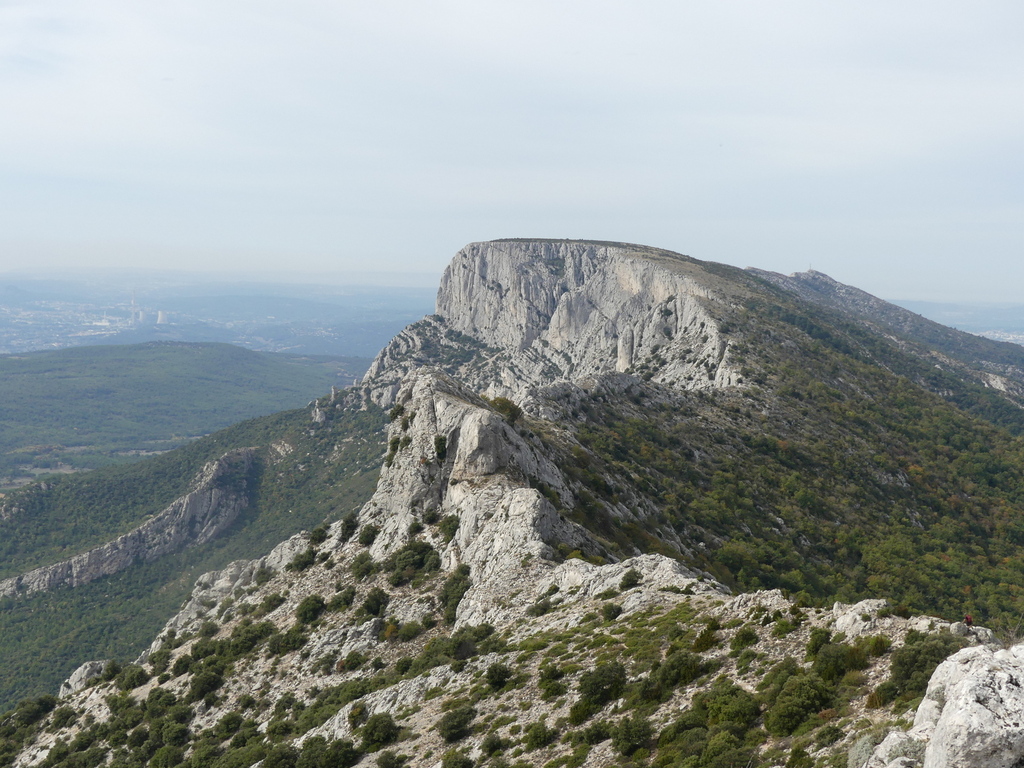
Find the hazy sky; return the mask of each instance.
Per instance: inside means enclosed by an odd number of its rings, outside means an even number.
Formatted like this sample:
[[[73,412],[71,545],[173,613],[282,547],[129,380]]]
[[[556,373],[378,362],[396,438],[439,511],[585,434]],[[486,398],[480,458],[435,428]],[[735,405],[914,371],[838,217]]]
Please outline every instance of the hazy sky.
[[[798,2],[523,0],[325,2],[52,0],[0,0],[0,270],[130,265],[195,269],[319,272],[362,270],[439,273],[456,250],[469,241],[515,236],[594,238],[646,243],[710,260],[790,272],[814,268],[887,298],[1024,300],[1024,5],[1012,2]]]

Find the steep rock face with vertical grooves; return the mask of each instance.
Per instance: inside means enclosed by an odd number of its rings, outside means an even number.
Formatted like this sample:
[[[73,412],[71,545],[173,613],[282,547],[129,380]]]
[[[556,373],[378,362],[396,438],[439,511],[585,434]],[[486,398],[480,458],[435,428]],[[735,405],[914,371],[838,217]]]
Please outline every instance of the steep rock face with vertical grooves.
[[[748,294],[744,286],[718,279],[699,262],[681,255],[642,246],[578,241],[501,240],[468,245],[458,253],[444,273],[438,294],[436,315],[403,331],[378,356],[367,375],[378,399],[386,404],[395,396],[400,377],[432,356],[469,383],[494,394],[521,399],[538,386],[600,374],[631,372],[652,361],[657,363],[656,381],[690,389],[737,386],[742,378],[730,357],[730,340],[720,332],[722,310],[736,306]],[[466,364],[461,361],[474,351],[482,352]]]

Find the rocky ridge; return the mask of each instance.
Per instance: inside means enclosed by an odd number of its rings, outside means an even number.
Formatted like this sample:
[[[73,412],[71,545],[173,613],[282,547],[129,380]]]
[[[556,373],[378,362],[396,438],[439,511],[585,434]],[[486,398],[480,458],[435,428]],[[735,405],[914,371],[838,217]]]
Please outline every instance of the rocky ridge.
[[[123,571],[138,562],[146,562],[212,540],[228,528],[249,505],[246,479],[253,466],[254,454],[253,450],[244,449],[231,452],[205,466],[193,481],[193,488],[147,522],[107,543],[71,558],[0,581],[0,597],[17,597],[64,587],[75,587]]]

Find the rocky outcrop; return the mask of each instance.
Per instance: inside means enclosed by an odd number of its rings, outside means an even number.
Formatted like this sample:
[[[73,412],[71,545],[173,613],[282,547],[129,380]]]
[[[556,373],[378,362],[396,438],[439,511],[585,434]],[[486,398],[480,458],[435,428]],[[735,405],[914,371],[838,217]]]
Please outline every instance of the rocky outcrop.
[[[380,530],[370,552],[376,561],[385,559],[411,538],[409,530],[427,515],[458,518],[458,526],[451,541],[433,540],[442,552],[444,569],[452,570],[461,564],[469,565],[474,585],[459,607],[459,623],[483,624],[536,599],[521,587],[538,579],[538,572],[555,567],[557,544],[589,554],[605,554],[602,547],[581,527],[565,519],[533,485],[544,484],[569,505],[573,499],[559,470],[530,442],[472,391],[439,371],[421,370],[409,376],[396,397],[402,413],[391,425],[389,464],[382,473],[376,494],[360,513],[361,521]]]
[[[100,676],[103,672],[108,662],[107,660],[100,660],[96,661],[89,661],[79,666],[65,682],[61,686],[59,693],[60,698],[66,698],[86,688],[90,681]]]
[[[1007,649],[979,646],[965,648],[947,659],[935,669],[910,731],[892,731],[875,749],[864,768],[1000,768],[1014,768],[1024,763],[1024,644]]]
[[[124,570],[138,562],[147,562],[159,557],[208,542],[224,531],[249,504],[248,477],[253,467],[255,452],[249,448],[232,452],[206,465],[194,480],[192,489],[146,523],[104,545],[55,564],[38,568],[0,582],[0,596],[13,597],[65,587],[75,587]]]
[[[437,299],[437,315],[402,332],[378,356],[366,376],[378,403],[392,403],[402,377],[422,362],[429,352],[435,363],[447,357],[452,363],[448,369],[479,391],[525,400],[532,388],[602,373],[635,372],[688,389],[734,386],[742,381],[738,369],[730,361],[731,340],[723,330],[721,317],[742,299],[738,286],[717,280],[695,259],[643,246],[578,241],[500,240],[471,244],[458,253],[443,276]],[[478,352],[469,363],[462,364],[470,351]]]

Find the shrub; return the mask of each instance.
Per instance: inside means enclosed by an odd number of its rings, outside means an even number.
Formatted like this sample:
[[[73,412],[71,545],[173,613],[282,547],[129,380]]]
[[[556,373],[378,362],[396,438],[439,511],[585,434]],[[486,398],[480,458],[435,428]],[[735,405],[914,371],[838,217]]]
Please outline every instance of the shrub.
[[[935,668],[950,655],[964,646],[964,641],[951,635],[926,635],[911,630],[907,636],[904,646],[892,653],[889,684],[885,689],[886,703],[899,695],[913,697],[923,693]],[[884,688],[879,686],[880,691]]]
[[[343,544],[350,540],[358,528],[358,516],[353,514],[346,517],[342,520],[338,538],[339,542]]]
[[[704,628],[693,641],[692,648],[694,652],[701,653],[716,647],[721,641],[717,634],[720,625],[717,620],[712,619],[707,622]]]
[[[202,699],[208,694],[217,690],[224,682],[222,676],[210,670],[205,670],[195,675],[191,681],[188,700],[195,701]]]
[[[149,674],[140,666],[133,664],[129,664],[124,667],[115,680],[115,684],[120,690],[125,691],[132,690],[146,683],[150,678]]]
[[[322,544],[328,537],[328,532],[326,526],[319,526],[310,533],[310,543],[314,545]]]
[[[600,720],[592,724],[582,731],[581,736],[584,742],[591,745],[595,745],[611,738],[612,730],[607,721]]]
[[[538,617],[549,613],[554,607],[551,601],[547,598],[542,598],[537,601],[526,610],[526,616]]]
[[[268,638],[267,643],[267,652],[269,656],[274,656],[281,655],[296,651],[303,647],[308,640],[307,636],[303,634],[301,626],[297,625],[291,628],[285,633],[275,633]]]
[[[849,671],[863,669],[868,666],[867,655],[863,649],[845,644],[827,643],[819,649],[812,665],[812,670],[827,682],[835,682],[839,680]]]
[[[820,748],[826,747],[840,740],[845,734],[843,729],[833,724],[830,724],[820,729],[816,735],[815,740],[816,745]]]
[[[640,584],[642,580],[640,573],[635,568],[631,568],[625,572],[620,582],[619,587],[620,591],[625,591],[634,587]]]
[[[422,625],[419,622],[413,621],[403,624],[398,630],[396,636],[399,641],[403,642],[407,642],[412,640],[419,636],[424,630]]]
[[[440,591],[439,600],[444,611],[443,615],[446,622],[450,624],[455,623],[459,603],[472,584],[470,577],[470,567],[466,564],[461,564],[445,582]]]
[[[152,768],[173,768],[183,761],[184,753],[180,747],[169,745],[165,745],[158,748],[153,754],[149,761],[148,765]]]
[[[762,678],[757,687],[763,701],[767,706],[771,706],[776,700],[784,685],[789,678],[802,670],[793,657],[786,657],[770,669]]]
[[[627,678],[625,668],[619,662],[601,663],[591,671],[583,673],[580,678],[578,686],[582,700],[596,706],[600,707],[621,696],[625,689]]]
[[[441,768],[473,768],[474,764],[472,759],[467,756],[464,752],[456,750],[449,750],[443,755],[441,763]]]
[[[358,543],[365,547],[370,547],[374,542],[380,531],[379,527],[372,525],[366,525],[360,530],[358,538]]]
[[[278,593],[272,593],[264,598],[254,614],[257,618],[267,615],[283,604],[287,600],[284,596]]]
[[[483,754],[488,756],[505,749],[506,745],[503,739],[496,732],[491,732],[485,737],[481,743],[480,748]]]
[[[611,731],[612,745],[621,755],[628,756],[632,754],[638,749],[647,745],[653,737],[654,733],[653,727],[648,719],[639,713],[634,713],[631,717],[621,720]]]
[[[78,714],[72,707],[65,706],[59,708],[54,711],[51,722],[52,726],[57,729],[63,729],[77,722]]]
[[[730,649],[733,651],[739,651],[754,645],[759,641],[759,637],[755,629],[748,625],[741,628],[733,637],[730,642]]]
[[[357,763],[361,757],[360,753],[350,740],[337,740],[329,743],[323,736],[314,736],[304,742],[295,768],[349,768]]]
[[[622,606],[614,603],[603,603],[601,610],[602,616],[605,621],[614,621],[622,612]]]
[[[435,727],[441,737],[447,742],[452,743],[460,740],[469,735],[472,722],[476,715],[476,710],[466,704],[451,710],[443,715],[438,721]]]
[[[369,717],[361,729],[362,747],[364,751],[375,751],[397,740],[400,729],[390,714],[386,713],[378,713]]]
[[[686,685],[696,680],[708,671],[708,666],[699,655],[685,651],[676,651],[668,655],[657,671],[657,682],[666,689],[670,690],[680,685]]]
[[[816,627],[811,630],[807,648],[807,658],[812,660],[823,646],[831,641],[832,635],[830,631],[824,628]]]
[[[268,752],[263,761],[263,768],[296,768],[299,755],[299,751],[290,745],[284,744],[277,744]]]
[[[327,604],[327,610],[334,612],[349,609],[353,603],[356,596],[356,591],[352,586],[347,586],[334,595]]]
[[[148,655],[148,662],[154,674],[159,674],[167,670],[170,662],[171,654],[169,649],[162,648]]]
[[[830,690],[822,679],[813,673],[800,673],[790,677],[783,686],[774,704],[766,711],[764,721],[766,730],[771,734],[777,736],[789,736],[810,716],[824,709],[831,703],[832,695]]]
[[[399,755],[393,751],[389,750],[381,753],[377,758],[376,765],[380,768],[401,768],[407,764],[408,757],[404,755]]]
[[[431,545],[423,541],[413,540],[400,549],[385,563],[385,567],[392,571],[389,581],[393,586],[399,586],[407,583],[420,573],[434,571],[440,568],[441,563],[439,555]]]
[[[350,567],[351,573],[358,579],[362,580],[373,574],[376,569],[376,565],[369,553],[364,551],[356,555],[352,560]]]
[[[378,587],[373,587],[367,594],[367,598],[362,602],[362,607],[369,615],[377,617],[382,616],[390,601],[390,597],[385,591]]]
[[[555,740],[558,735],[557,730],[550,728],[544,721],[538,721],[528,726],[524,735],[524,745],[527,750],[535,750],[549,745]]]
[[[502,397],[497,397],[491,400],[491,405],[502,415],[509,424],[514,426],[516,422],[520,419],[523,413],[522,408],[508,398]]]
[[[438,526],[439,530],[443,537],[446,543],[450,543],[454,537],[458,529],[460,520],[457,515],[446,515],[440,522]]]
[[[890,650],[892,642],[886,635],[876,635],[866,638],[858,638],[858,646],[863,648],[868,655],[872,657],[876,657],[884,655]]]
[[[316,551],[311,547],[298,554],[285,566],[286,570],[298,572],[302,572],[312,566],[316,560]]]
[[[447,454],[447,438],[443,435],[436,435],[434,439],[434,444],[435,454],[439,462],[445,461]]]
[[[499,690],[504,687],[509,680],[513,677],[513,670],[505,664],[496,662],[490,665],[486,671],[485,678],[489,686],[494,690]]]
[[[295,611],[296,618],[300,623],[305,624],[311,623],[320,617],[327,607],[326,601],[319,595],[314,594],[306,597],[300,602]]]

